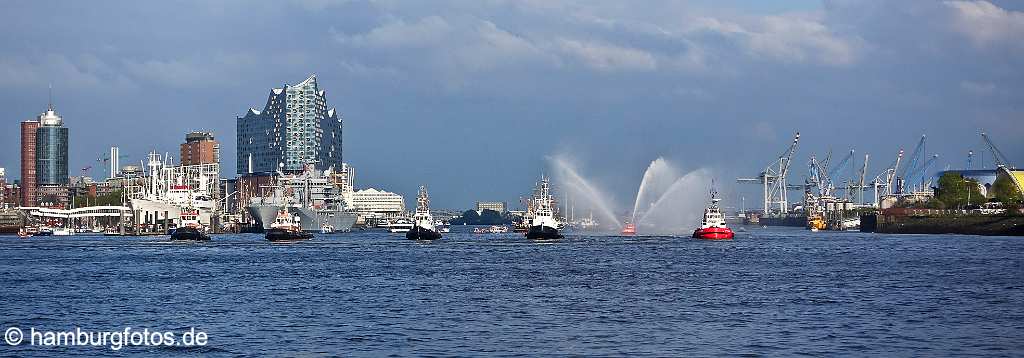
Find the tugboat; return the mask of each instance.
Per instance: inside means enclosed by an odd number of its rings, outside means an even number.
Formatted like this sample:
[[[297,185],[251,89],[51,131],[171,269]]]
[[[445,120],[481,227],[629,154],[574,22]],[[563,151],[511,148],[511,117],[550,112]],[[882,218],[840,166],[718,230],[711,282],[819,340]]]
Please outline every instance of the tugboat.
[[[717,204],[720,200],[717,196],[717,192],[712,188],[711,197],[711,205],[705,209],[703,219],[701,223],[701,227],[695,230],[692,237],[697,239],[718,240],[732,240],[734,237],[734,232],[727,226],[723,216]]]
[[[414,222],[413,228],[406,232],[406,238],[412,240],[433,240],[440,239],[441,235],[436,228],[433,218],[429,211],[429,198],[425,186],[420,186],[417,199],[417,207],[413,218]]]
[[[206,233],[202,226],[198,221],[199,211],[194,208],[184,208],[181,212],[181,225],[172,232],[170,239],[173,241],[209,241],[210,237]]]
[[[553,208],[553,198],[550,194],[549,182],[547,178],[542,177],[535,192],[532,207],[534,211],[529,223],[529,228],[525,235],[527,239],[540,240],[552,240],[564,238],[558,231],[559,224],[554,217]]]
[[[310,233],[303,231],[298,218],[290,214],[286,208],[282,208],[279,212],[275,220],[265,234],[267,240],[273,242],[291,242],[311,239],[314,236]]]
[[[635,235],[636,233],[636,228],[635,224],[631,222],[627,222],[621,232],[621,235],[630,236]]]

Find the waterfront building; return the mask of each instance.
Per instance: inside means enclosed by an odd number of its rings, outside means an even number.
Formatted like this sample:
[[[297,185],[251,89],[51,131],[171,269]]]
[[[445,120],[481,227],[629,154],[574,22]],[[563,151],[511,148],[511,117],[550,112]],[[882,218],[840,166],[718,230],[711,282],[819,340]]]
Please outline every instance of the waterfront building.
[[[342,164],[342,121],[335,108],[328,109],[325,91],[319,89],[315,74],[295,85],[272,89],[263,111],[250,108],[245,115],[237,118],[237,174],[272,173],[280,169],[289,172],[301,172],[306,164],[312,163],[319,169],[340,168]]]
[[[36,131],[36,149],[35,153],[36,159],[36,175],[37,185],[44,186],[67,186],[69,182],[68,153],[68,129],[63,126],[62,118],[54,110],[51,104],[47,110],[38,117],[38,127]]]
[[[481,214],[485,210],[490,210],[495,211],[499,213],[504,213],[507,208],[506,202],[486,201],[477,201],[476,204],[476,211]]]
[[[403,215],[405,211],[404,198],[398,194],[372,188],[355,191],[345,195],[345,199],[349,206],[363,216],[370,216],[380,218],[391,218]]]
[[[36,136],[39,122],[34,120],[21,121],[21,189],[20,198],[21,206],[28,207],[35,206],[37,197],[36,194],[37,178],[36,167]]]
[[[220,159],[220,147],[211,132],[201,132],[197,131],[186,134],[186,141],[180,145],[180,161],[182,166],[206,164],[219,163]]]

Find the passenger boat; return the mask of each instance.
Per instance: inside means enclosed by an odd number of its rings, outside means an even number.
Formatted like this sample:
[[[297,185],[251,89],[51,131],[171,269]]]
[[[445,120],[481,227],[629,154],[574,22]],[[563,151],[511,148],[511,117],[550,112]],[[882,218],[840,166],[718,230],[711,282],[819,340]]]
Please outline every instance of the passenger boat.
[[[406,238],[412,240],[433,240],[440,239],[442,235],[440,234],[435,226],[434,220],[429,211],[429,198],[425,186],[420,186],[417,199],[417,207],[414,216],[414,223],[413,228],[406,232]]]
[[[265,236],[268,241],[275,242],[289,242],[307,240],[313,237],[312,233],[305,232],[302,228],[299,217],[291,215],[286,208],[282,208],[279,212],[275,220],[265,232]]]
[[[718,240],[732,240],[734,237],[734,232],[727,226],[723,216],[717,204],[720,200],[717,196],[717,192],[712,189],[711,198],[711,204],[705,209],[703,218],[701,223],[701,227],[695,230],[692,237],[697,239]]]
[[[553,198],[550,194],[549,182],[547,178],[542,178],[538,185],[532,200],[533,214],[529,222],[529,228],[525,235],[527,239],[551,240],[564,238],[559,232],[559,222],[555,219],[553,209]]]
[[[180,215],[181,221],[181,225],[172,232],[170,239],[173,241],[209,241],[210,239],[205,230],[199,221],[199,210],[194,208],[183,208]]]
[[[406,233],[411,230],[414,226],[414,224],[406,219],[397,219],[396,221],[392,222],[387,225],[388,231],[392,233]]]
[[[509,230],[507,226],[501,225],[495,225],[490,227],[482,228],[475,228],[473,232],[476,234],[489,234],[508,233]]]

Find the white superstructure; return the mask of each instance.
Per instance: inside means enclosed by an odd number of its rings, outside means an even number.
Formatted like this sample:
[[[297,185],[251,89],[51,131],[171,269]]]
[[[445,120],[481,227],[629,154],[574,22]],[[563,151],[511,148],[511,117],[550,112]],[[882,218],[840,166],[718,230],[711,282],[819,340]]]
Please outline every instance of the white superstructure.
[[[553,196],[550,193],[550,187],[548,178],[542,178],[534,194],[531,207],[533,211],[533,215],[530,219],[530,226],[540,226],[555,229],[559,228],[559,222],[555,219],[553,210],[554,202]]]
[[[352,192],[347,195],[346,200],[350,207],[361,215],[372,214],[376,215],[377,217],[390,218],[401,216],[405,211],[404,198],[398,194],[372,188]]]
[[[420,186],[417,198],[417,207],[413,218],[415,225],[424,229],[432,231],[436,231],[435,225],[433,217],[430,213],[429,206],[429,197],[425,186]]]

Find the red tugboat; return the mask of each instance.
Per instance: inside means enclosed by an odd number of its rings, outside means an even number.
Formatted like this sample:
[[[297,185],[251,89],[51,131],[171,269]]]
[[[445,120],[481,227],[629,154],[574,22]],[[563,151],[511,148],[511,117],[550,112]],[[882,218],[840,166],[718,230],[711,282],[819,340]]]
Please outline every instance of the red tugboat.
[[[621,235],[630,236],[635,235],[636,233],[636,228],[635,224],[631,222],[627,222],[621,232]]]
[[[705,209],[704,215],[700,228],[695,230],[692,238],[712,240],[732,240],[734,237],[734,232],[729,228],[726,225],[723,215],[717,205],[720,200],[717,196],[717,192],[712,189],[711,198],[711,205]]]

